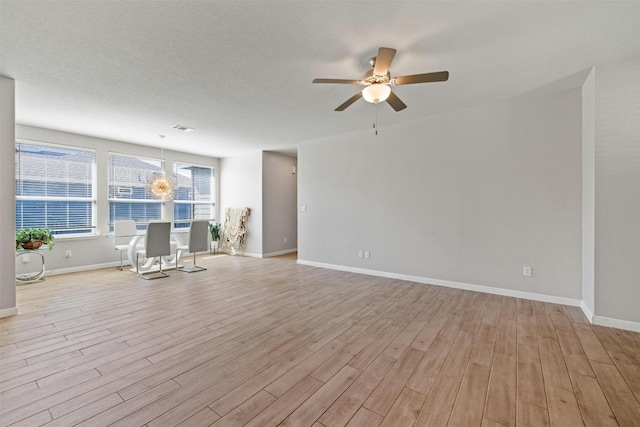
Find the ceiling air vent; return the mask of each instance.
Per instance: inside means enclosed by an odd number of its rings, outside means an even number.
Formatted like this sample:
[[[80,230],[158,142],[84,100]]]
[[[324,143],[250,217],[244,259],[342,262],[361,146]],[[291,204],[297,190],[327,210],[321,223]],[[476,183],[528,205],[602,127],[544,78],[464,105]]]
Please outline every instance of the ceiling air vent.
[[[174,125],[173,124],[172,128],[178,130],[186,132],[192,132],[196,130],[193,128],[178,124]]]

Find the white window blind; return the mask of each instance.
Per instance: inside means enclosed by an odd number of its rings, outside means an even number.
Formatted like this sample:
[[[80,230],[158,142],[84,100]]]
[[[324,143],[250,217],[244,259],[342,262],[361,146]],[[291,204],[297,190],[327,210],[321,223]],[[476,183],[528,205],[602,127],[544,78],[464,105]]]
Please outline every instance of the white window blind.
[[[148,221],[160,219],[162,203],[149,195],[146,190],[147,180],[152,174],[163,170],[163,161],[156,159],[151,159],[109,152],[108,157],[108,188],[109,210],[109,222],[112,229],[114,221],[123,220],[133,220],[139,225],[138,229],[144,229]]]
[[[80,149],[40,142],[17,140],[16,145],[15,164],[16,194],[16,229],[33,228],[50,228],[55,235],[68,234],[89,234],[95,231],[95,154],[94,150]]]
[[[174,163],[174,173],[177,183],[177,189],[174,198],[174,227],[178,229],[188,227],[192,219],[213,219],[214,215],[215,185],[214,176],[215,170],[211,167],[182,163]]]

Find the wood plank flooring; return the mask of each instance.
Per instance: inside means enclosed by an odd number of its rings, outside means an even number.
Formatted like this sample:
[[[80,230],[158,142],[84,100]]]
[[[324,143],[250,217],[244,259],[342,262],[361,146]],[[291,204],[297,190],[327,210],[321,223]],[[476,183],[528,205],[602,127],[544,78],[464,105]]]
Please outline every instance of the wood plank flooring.
[[[640,334],[590,325],[577,308],[298,265],[293,255],[266,259],[202,255],[197,262],[209,270],[193,274],[171,271],[171,277],[147,282],[130,273],[109,269],[47,277],[44,282],[17,287],[20,315],[0,320],[0,426],[277,426],[573,426],[640,426]]]

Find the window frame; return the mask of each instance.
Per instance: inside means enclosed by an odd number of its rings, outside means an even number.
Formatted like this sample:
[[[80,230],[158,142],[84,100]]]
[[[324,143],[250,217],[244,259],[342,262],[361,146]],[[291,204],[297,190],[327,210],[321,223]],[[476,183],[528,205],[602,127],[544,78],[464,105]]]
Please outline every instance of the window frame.
[[[42,224],[38,224],[37,228],[49,228],[56,238],[64,237],[89,237],[98,235],[97,226],[97,150],[90,148],[23,138],[15,138],[14,179],[15,187],[14,191],[16,215],[15,222],[15,229],[34,228],[35,226],[25,226],[25,219],[19,225],[20,218],[24,218],[24,208],[22,214],[18,216],[19,202],[42,201],[45,206],[45,212],[40,215],[44,218]],[[38,147],[46,149],[85,153],[91,155],[91,160],[88,165],[90,169],[90,178],[80,185],[90,186],[90,196],[86,197],[77,196],[24,195],[24,184],[26,180],[23,174],[21,152],[26,152],[21,150],[20,144]],[[57,202],[76,202],[89,203],[88,216],[87,220],[88,225],[82,226],[55,227],[51,225],[47,211],[49,203]],[[69,207],[68,203],[64,223],[69,224],[73,222],[73,218],[69,216]],[[77,183],[69,179],[68,173],[65,174],[64,184],[68,187],[70,183]],[[55,182],[56,177],[49,178],[46,174],[42,183]],[[46,157],[53,159],[54,155]]]
[[[215,221],[215,166],[199,164],[191,162],[179,161],[174,161],[172,169],[178,192],[180,188],[179,184],[178,169],[186,167],[195,167],[209,170],[209,182],[210,190],[209,199],[203,200],[193,200],[193,194],[191,199],[187,200],[181,200],[175,196],[173,200],[173,228],[177,231],[183,231],[188,229],[191,222],[196,219],[206,219],[210,221]],[[194,218],[195,209],[191,209],[191,218],[176,218],[176,210],[182,205],[197,205],[208,206],[209,214],[207,218]]]

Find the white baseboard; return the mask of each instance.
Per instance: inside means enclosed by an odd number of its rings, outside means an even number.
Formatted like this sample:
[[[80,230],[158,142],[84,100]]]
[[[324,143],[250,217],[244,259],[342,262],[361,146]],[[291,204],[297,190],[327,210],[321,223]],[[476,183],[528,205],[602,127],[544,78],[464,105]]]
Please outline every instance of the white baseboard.
[[[594,315],[584,302],[585,301],[581,301],[580,307],[583,312],[591,324],[593,321]]]
[[[596,325],[626,330],[636,332],[640,332],[640,322],[628,321],[601,316],[596,316],[593,316],[592,323]]]
[[[582,301],[580,307],[587,318],[592,324],[626,330],[636,332],[640,332],[640,322],[629,321],[618,319],[602,316],[594,315],[588,307]]]
[[[98,264],[78,266],[76,267],[62,268],[50,270],[45,272],[45,276],[64,274],[84,271],[100,269],[120,266],[120,262],[119,261],[113,262]],[[124,264],[125,267],[129,266],[129,264]]]
[[[580,307],[581,305],[581,300],[570,298],[533,293],[473,284],[458,282],[408,275],[345,266],[313,262],[298,259],[299,264],[363,274],[402,280],[466,290],[506,296],[559,304]]]
[[[17,307],[11,307],[13,308],[0,309],[0,318],[7,317],[15,315],[17,315],[19,312]]]
[[[288,254],[297,252],[297,248],[292,248],[294,249],[290,249],[279,251],[267,253],[262,255],[263,258],[274,257]]]
[[[290,249],[281,251],[273,252],[262,254],[246,252],[245,251],[244,256],[256,258],[265,258],[274,257],[291,253],[297,252],[297,248],[293,249]]]
[[[243,257],[241,256],[256,258],[263,258],[263,256],[262,254],[246,252],[244,254],[230,255],[231,256],[238,256]]]
[[[216,254],[220,254],[235,257],[241,257],[246,256],[244,257],[259,258],[264,258],[263,254],[262,254],[247,252],[235,254],[229,254],[225,252],[220,252],[220,251]]]

